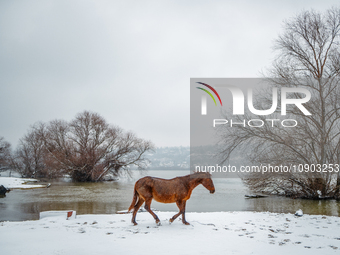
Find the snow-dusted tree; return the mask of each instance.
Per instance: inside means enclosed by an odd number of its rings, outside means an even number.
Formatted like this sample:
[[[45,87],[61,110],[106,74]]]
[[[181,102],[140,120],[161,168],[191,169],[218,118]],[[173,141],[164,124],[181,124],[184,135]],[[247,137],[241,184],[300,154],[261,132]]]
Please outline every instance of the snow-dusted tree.
[[[277,87],[279,91],[283,87],[296,87],[309,89],[312,96],[310,101],[304,105],[312,115],[306,116],[296,107],[287,108],[287,118],[297,120],[298,126],[293,128],[271,127],[272,123],[265,121],[265,125],[260,128],[250,128],[239,125],[234,128],[223,129],[222,133],[224,141],[224,156],[226,160],[235,148],[252,148],[248,153],[248,157],[253,164],[290,165],[296,165],[303,164],[304,173],[275,173],[268,174],[254,173],[245,178],[245,182],[253,191],[275,193],[295,197],[302,197],[315,199],[322,198],[340,198],[340,176],[336,169],[336,164],[340,164],[340,37],[340,8],[332,8],[323,13],[312,10],[303,12],[284,23],[284,32],[275,42],[275,48],[278,54],[273,66],[269,71],[268,82],[271,86]],[[272,102],[272,93],[267,91],[254,96],[254,106],[258,109],[270,109]],[[266,119],[278,119],[281,110],[279,106],[276,113]],[[301,93],[291,93],[290,98],[298,98],[305,97]],[[316,171],[320,166],[325,172]],[[265,117],[256,116],[257,120]]]

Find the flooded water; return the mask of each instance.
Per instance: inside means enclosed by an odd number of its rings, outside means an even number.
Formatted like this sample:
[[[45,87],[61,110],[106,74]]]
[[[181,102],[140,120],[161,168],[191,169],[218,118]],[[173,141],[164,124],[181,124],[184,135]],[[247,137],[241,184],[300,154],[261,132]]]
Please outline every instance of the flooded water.
[[[116,182],[90,183],[53,182],[50,188],[35,189],[27,190],[13,190],[4,198],[0,198],[0,221],[8,220],[12,221],[23,220],[33,220],[39,218],[39,212],[51,210],[74,210],[79,214],[113,214],[121,210],[126,210],[129,206],[132,200],[134,183],[138,179],[146,175],[154,176],[164,178],[171,178],[188,174],[188,171],[155,171],[146,172],[142,174],[138,173],[134,174],[132,179],[125,179]],[[264,211],[289,213],[293,213],[299,209],[303,209],[304,213],[340,216],[340,202],[331,200],[325,201],[314,201],[298,199],[292,199],[274,196],[265,198],[248,199],[243,196],[249,193],[240,179],[234,178],[229,179],[214,179],[216,192],[212,195],[201,184],[194,190],[190,199],[187,203],[186,211],[191,212],[234,211]],[[151,206],[155,209],[163,211],[176,211],[178,210],[175,204],[164,204],[153,201]]]

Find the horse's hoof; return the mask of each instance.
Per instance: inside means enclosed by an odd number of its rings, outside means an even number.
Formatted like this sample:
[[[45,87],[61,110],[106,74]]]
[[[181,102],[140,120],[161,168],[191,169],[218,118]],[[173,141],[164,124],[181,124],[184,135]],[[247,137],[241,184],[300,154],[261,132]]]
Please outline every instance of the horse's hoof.
[[[168,221],[171,223],[173,223],[174,220],[172,218]]]
[[[161,226],[161,222],[156,222],[157,227],[158,226]]]
[[[132,222],[134,226],[139,225],[135,222]]]
[[[183,222],[183,224],[187,225],[191,225],[190,224],[189,222]]]

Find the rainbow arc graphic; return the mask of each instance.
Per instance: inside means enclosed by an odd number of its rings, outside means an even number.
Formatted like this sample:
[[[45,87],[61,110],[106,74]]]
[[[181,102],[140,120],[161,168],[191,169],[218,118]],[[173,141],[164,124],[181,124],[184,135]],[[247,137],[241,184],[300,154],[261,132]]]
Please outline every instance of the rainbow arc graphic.
[[[216,90],[211,86],[207,84],[201,82],[197,82],[197,83],[207,87],[208,88],[216,95],[222,107],[222,102],[220,97]],[[195,87],[198,89],[205,91],[213,100],[216,106],[217,106],[216,100],[215,99],[212,93],[206,89],[199,87]]]
[[[205,94],[203,97],[202,95],[201,108],[201,113],[202,115],[206,115],[207,113],[207,100]],[[205,83],[200,82],[196,82],[206,87],[212,91],[217,97],[222,107],[222,102],[220,97],[216,90],[211,86]],[[207,93],[213,100],[215,104],[216,107],[217,105],[217,103],[213,94],[208,90],[204,88],[199,87],[195,87]]]

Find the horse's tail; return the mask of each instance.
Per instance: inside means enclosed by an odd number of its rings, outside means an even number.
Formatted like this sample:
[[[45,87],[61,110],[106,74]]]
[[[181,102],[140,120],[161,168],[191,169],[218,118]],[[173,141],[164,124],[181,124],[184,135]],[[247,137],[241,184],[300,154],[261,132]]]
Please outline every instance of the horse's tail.
[[[136,184],[134,187],[134,194],[132,202],[128,210],[129,213],[134,207],[137,202],[137,201],[139,197],[139,195],[136,189]]]

